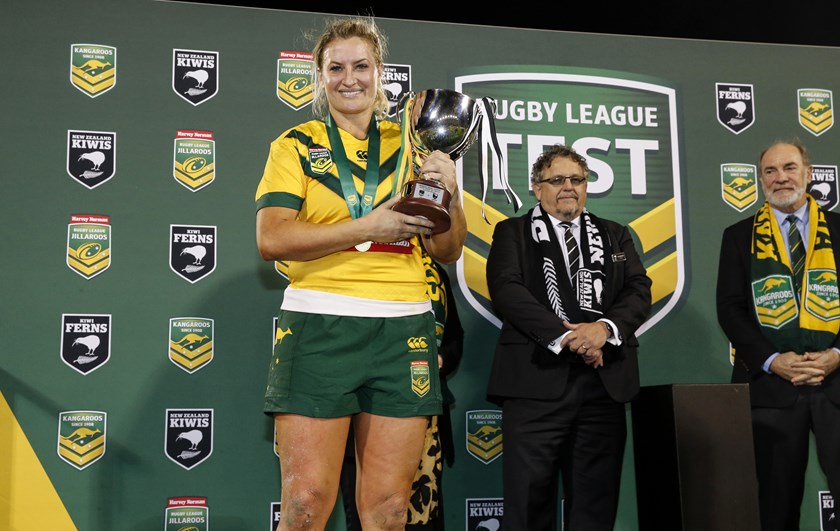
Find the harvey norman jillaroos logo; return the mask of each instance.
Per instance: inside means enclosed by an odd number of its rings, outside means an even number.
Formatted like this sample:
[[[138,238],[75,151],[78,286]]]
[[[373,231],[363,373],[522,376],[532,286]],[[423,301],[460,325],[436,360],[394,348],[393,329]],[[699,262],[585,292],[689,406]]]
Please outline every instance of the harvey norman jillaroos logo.
[[[466,412],[466,446],[469,453],[484,464],[488,464],[500,456],[503,450],[502,414],[501,410],[473,410]]]
[[[529,209],[536,201],[529,184],[530,167],[545,147],[555,143],[570,144],[587,158],[592,174],[588,187],[588,206],[596,214],[629,226],[647,271],[653,280],[653,307],[650,318],[639,330],[639,335],[671,312],[681,297],[685,280],[685,263],[680,170],[680,152],[675,90],[650,78],[622,72],[543,66],[493,66],[468,69],[466,74],[454,77],[454,89],[469,95],[494,98],[497,103],[495,124],[499,143],[505,155],[510,184]],[[515,214],[500,182],[495,182],[487,192],[485,207],[488,223],[481,216],[481,184],[478,179],[463,177],[479,175],[478,149],[471,149],[456,163],[462,166],[458,173],[469,230],[466,248],[457,265],[457,279],[467,302],[481,315],[497,326],[502,325],[493,312],[486,282],[485,265],[495,223]]]
[[[822,269],[815,269],[806,271],[806,294],[805,311],[824,321],[830,321],[840,318],[840,305],[837,304],[838,296],[837,274],[834,270]]]
[[[169,319],[169,358],[172,363],[189,373],[193,373],[211,362],[214,355],[213,343],[214,333],[214,319],[199,317],[179,317]]]
[[[387,116],[394,117],[399,111],[398,107],[401,99],[411,88],[411,66],[398,64],[385,64],[382,78],[383,88],[388,100],[388,107]]]
[[[212,132],[208,131],[188,130],[178,130],[174,143],[174,168],[173,175],[176,181],[191,191],[195,192],[211,184],[215,177],[215,143]]]
[[[314,79],[314,63],[312,53],[296,51],[280,51],[277,63],[277,78],[276,93],[278,98],[294,110],[299,110],[312,102],[314,97],[313,83]]]
[[[111,264],[111,233],[110,218],[106,216],[89,214],[72,215],[68,226],[67,249],[67,256],[66,263],[72,270],[87,279],[92,278],[109,268]]]
[[[419,396],[425,396],[431,388],[431,374],[428,361],[424,360],[416,360],[410,362],[411,387],[413,392]]]
[[[214,271],[216,266],[216,226],[182,225],[172,224],[170,228],[170,267],[175,273],[191,283],[199,281]]]
[[[754,302],[757,318],[762,326],[777,329],[797,318],[799,312],[790,275],[772,275],[753,282],[752,286]]]
[[[323,147],[310,147],[308,150],[308,154],[309,164],[313,172],[320,175],[326,174],[332,167],[333,163],[330,150]]]
[[[739,212],[742,212],[757,202],[758,193],[756,171],[756,166],[751,164],[731,163],[721,164],[721,190],[723,201],[730,206]]]
[[[811,182],[808,186],[808,192],[824,210],[833,210],[838,204],[838,167],[835,165],[812,165],[811,178]]]
[[[812,88],[798,89],[797,94],[799,111],[799,124],[817,137],[832,127],[833,123],[833,113],[832,90]]]
[[[117,51],[115,47],[93,44],[72,44],[71,48],[70,69],[70,80],[72,85],[90,97],[96,97],[112,89],[116,83],[116,64]]]
[[[190,496],[186,497],[168,498],[165,513],[165,531],[205,531],[209,529],[209,508],[206,497],[201,497]]]
[[[715,83],[716,96],[717,118],[720,124],[735,134],[739,134],[754,124],[754,98],[753,85],[749,84]]]
[[[111,339],[111,322],[112,316],[108,314],[63,314],[61,326],[61,358],[64,363],[78,372],[85,375],[97,369],[106,363],[110,359]]]
[[[78,182],[89,189],[95,188],[113,177],[115,173],[116,161],[116,132],[78,131],[68,130],[67,155],[67,173]]]
[[[179,49],[173,49],[173,59],[172,88],[178,96],[195,106],[200,104],[215,96],[218,91],[219,53],[214,51],[210,51]]]
[[[105,454],[106,446],[106,413],[98,411],[66,411],[59,413],[58,440],[57,452],[61,459],[80,470],[84,469],[100,459]]]
[[[213,446],[213,409],[166,409],[166,418],[165,452],[169,459],[186,469],[190,469],[207,459],[212,454]]]

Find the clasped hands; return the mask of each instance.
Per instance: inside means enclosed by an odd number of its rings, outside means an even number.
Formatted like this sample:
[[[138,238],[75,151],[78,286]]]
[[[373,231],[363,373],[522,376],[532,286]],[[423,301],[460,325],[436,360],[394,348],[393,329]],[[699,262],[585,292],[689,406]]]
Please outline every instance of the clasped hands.
[[[840,363],[840,356],[832,347],[818,352],[805,352],[803,356],[791,351],[782,353],[774,359],[770,366],[770,371],[789,381],[795,386],[808,385],[816,386],[822,384],[826,376],[835,371]]]
[[[561,348],[567,348],[572,352],[581,356],[586,364],[591,365],[594,369],[604,365],[602,348],[607,341],[608,336],[605,322],[599,321],[588,323],[571,323],[567,321],[563,321],[564,326],[571,331],[561,339]]]

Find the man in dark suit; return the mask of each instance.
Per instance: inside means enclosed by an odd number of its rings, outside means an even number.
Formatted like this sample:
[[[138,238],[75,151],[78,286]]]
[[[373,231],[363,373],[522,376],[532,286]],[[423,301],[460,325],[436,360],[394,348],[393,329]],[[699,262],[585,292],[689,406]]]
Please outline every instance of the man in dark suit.
[[[647,317],[651,306],[651,283],[626,226],[597,217],[585,209],[588,169],[586,159],[567,146],[553,145],[532,166],[531,187],[540,203],[524,215],[497,223],[487,262],[487,281],[494,308],[503,320],[488,385],[487,399],[502,406],[504,515],[504,528],[513,531],[540,531],[557,529],[558,475],[562,475],[565,501],[564,520],[567,531],[611,531],[615,523],[626,434],[625,403],[635,397],[640,387],[635,332]],[[570,221],[568,241],[562,223]]]
[[[766,202],[754,215],[731,226],[723,232],[717,283],[717,319],[735,351],[732,383],[749,383],[762,531],[798,531],[811,432],[815,434],[819,462],[834,496],[840,495],[840,382],[835,371],[840,363],[840,303],[838,299],[837,266],[840,262],[840,215],[823,210],[806,191],[811,178],[810,156],[801,142],[777,142],[759,156],[759,176]]]

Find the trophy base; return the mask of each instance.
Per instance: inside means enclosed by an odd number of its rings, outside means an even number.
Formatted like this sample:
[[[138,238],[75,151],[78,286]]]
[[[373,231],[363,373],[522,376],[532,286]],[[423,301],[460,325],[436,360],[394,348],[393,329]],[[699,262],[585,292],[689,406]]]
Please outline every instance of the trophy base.
[[[450,229],[451,221],[448,210],[451,198],[451,194],[444,185],[436,181],[425,179],[415,179],[407,182],[404,186],[401,200],[394,206],[393,210],[409,215],[425,217],[435,224],[431,234],[437,234],[445,232]]]

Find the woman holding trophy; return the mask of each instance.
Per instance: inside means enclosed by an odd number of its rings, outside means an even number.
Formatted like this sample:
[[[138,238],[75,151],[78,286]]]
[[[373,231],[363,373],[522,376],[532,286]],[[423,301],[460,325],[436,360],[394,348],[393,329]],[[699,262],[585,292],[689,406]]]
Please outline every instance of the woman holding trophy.
[[[348,429],[353,422],[358,471],[355,497],[364,530],[404,529],[412,480],[420,460],[428,418],[442,413],[434,316],[426,287],[423,248],[439,263],[452,263],[460,257],[467,232],[453,158],[437,149],[415,161],[398,124],[382,119],[389,106],[382,85],[386,40],[370,17],[330,20],[314,46],[316,119],[292,127],[272,142],[266,166],[256,194],[256,240],[263,260],[288,262],[289,281],[278,318],[278,337],[269,371],[264,411],[274,417],[281,472],[281,529],[324,529],[335,504]],[[448,230],[438,233],[432,220],[391,209],[401,200],[400,189],[413,175],[417,165],[420,177],[439,181],[450,195]]]

